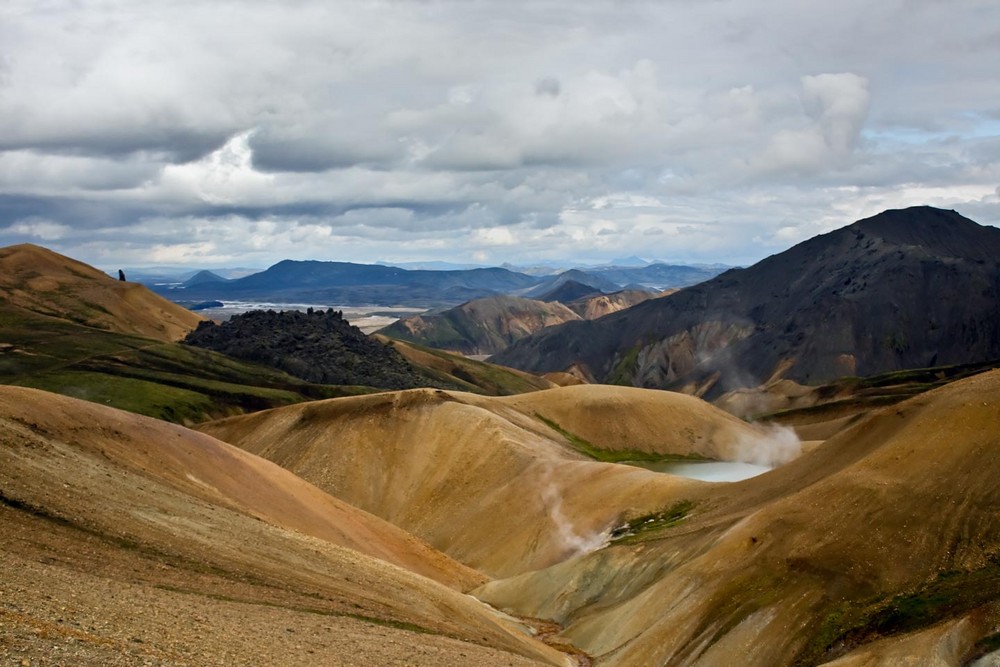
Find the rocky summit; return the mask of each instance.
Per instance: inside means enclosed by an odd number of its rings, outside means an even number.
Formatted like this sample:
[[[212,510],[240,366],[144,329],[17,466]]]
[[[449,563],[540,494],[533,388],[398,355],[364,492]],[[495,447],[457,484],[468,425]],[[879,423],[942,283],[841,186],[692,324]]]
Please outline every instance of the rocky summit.
[[[570,322],[523,339],[496,357],[498,363],[538,372],[577,369],[592,380],[649,387],[682,389],[709,395],[782,377],[813,385],[847,375],[863,376],[897,370],[1000,358],[1000,319],[996,313],[1000,288],[1000,229],[980,225],[957,213],[925,206],[885,212],[804,242],[745,269],[735,269],[661,299],[650,300],[596,321]]]

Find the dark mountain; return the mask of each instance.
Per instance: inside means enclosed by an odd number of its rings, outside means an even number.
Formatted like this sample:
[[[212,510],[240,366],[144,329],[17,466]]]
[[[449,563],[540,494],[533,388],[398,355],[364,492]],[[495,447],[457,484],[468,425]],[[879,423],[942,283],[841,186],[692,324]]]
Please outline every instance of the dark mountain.
[[[578,282],[574,280],[570,280],[563,283],[551,290],[538,296],[537,299],[544,302],[554,302],[567,303],[593,296],[602,294],[602,291],[589,285]]]
[[[570,269],[557,275],[544,278],[534,287],[523,295],[532,298],[539,298],[552,292],[567,282],[573,282],[590,287],[595,292],[613,292],[620,289],[620,285],[607,279],[590,272],[577,269]]]
[[[388,389],[406,389],[435,384],[414,370],[399,353],[390,347],[369,337],[343,319],[341,311],[253,311],[234,316],[224,323],[203,322],[184,339],[185,344],[220,352],[234,358],[270,366],[310,382],[339,385],[359,385]]]
[[[202,270],[184,282],[182,286],[187,289],[188,288],[196,287],[211,284],[228,282],[228,280],[208,270]]]
[[[754,386],[776,374],[812,385],[848,375],[865,376],[902,369],[1000,359],[1000,229],[981,226],[953,211],[916,207],[886,212],[814,238],[747,268],[730,270],[713,279],[594,321],[569,322],[525,338],[494,358],[495,362],[533,371],[559,371],[575,365],[600,381],[716,393],[741,386]]]
[[[470,354],[493,354],[504,349],[512,343],[545,327],[577,319],[578,315],[560,303],[546,303],[535,300],[509,296],[497,296],[474,300],[437,314],[423,314],[398,321],[378,332],[387,336],[435,348]]]
[[[684,287],[696,284],[712,278],[722,272],[723,268],[699,266],[675,265],[660,263],[656,263],[639,267],[617,266],[589,269],[588,272],[622,286],[634,284],[661,289],[672,287]]]
[[[249,299],[278,302],[304,302],[323,303],[426,306],[447,303],[459,303],[478,297],[527,289],[538,283],[540,279],[499,268],[448,271],[408,270],[395,267],[337,262],[285,260],[259,273],[222,283],[211,282],[185,288],[182,295],[185,300],[234,299]],[[161,293],[178,298],[182,294],[165,287]]]

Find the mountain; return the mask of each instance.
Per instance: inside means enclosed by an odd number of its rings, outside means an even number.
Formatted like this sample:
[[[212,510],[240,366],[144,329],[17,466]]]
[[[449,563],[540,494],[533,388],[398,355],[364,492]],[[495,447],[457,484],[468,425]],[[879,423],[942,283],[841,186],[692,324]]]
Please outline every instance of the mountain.
[[[549,291],[538,295],[537,300],[545,302],[555,302],[566,303],[595,295],[602,294],[601,290],[579,282],[575,280],[568,280]]]
[[[0,248],[0,305],[5,308],[73,323],[100,330],[136,335],[163,341],[178,340],[197,325],[203,318],[155,294],[140,284],[116,280],[95,268],[30,243]]]
[[[584,295],[579,286],[590,288],[590,293],[601,292],[611,292],[619,290],[619,285],[593,273],[576,269],[571,269],[554,276],[550,276],[523,294],[526,297],[539,299],[550,296],[566,283],[574,283],[578,286],[572,289],[578,290],[575,296],[566,295],[571,300]]]
[[[396,339],[469,355],[492,355],[504,350],[514,342],[546,327],[583,318],[597,318],[623,309],[652,297],[648,291],[623,291],[605,295],[600,293],[570,301],[565,305],[555,300],[549,301],[510,296],[497,296],[473,300],[442,312],[415,316],[400,320],[380,330],[381,334]],[[571,298],[580,291],[588,295],[595,291],[572,280],[556,287],[555,291]]]
[[[1000,359],[1000,320],[997,316],[1000,282],[1000,229],[979,225],[955,212],[926,207],[888,211],[807,241],[745,269],[732,269],[713,279],[594,321],[571,322],[538,332],[497,355],[495,362],[536,372],[561,371],[574,366],[598,381],[680,389],[713,395],[739,387],[755,386],[775,376],[816,385],[844,375],[871,375],[896,370]]]
[[[567,657],[534,638],[530,628],[464,594],[487,578],[385,521],[333,497],[282,468],[208,436],[184,428],[82,401],[22,388],[0,386],[0,544],[2,615],[0,654],[5,664],[137,665],[274,664],[387,664],[567,665]]]
[[[608,265],[610,267],[643,267],[648,265],[652,262],[647,261],[634,255],[624,258],[613,259]]]
[[[589,296],[567,302],[566,305],[583,319],[597,319],[611,313],[620,311],[654,297],[656,294],[641,290],[623,290],[614,293]]]
[[[227,279],[222,277],[217,274],[207,270],[201,270],[183,283],[182,287],[186,289],[217,283],[227,282]]]
[[[416,316],[400,320],[379,331],[384,335],[432,347],[459,352],[464,354],[489,355],[504,349],[513,342],[547,326],[578,319],[576,313],[559,303],[550,303],[513,296],[495,296],[471,301],[438,314]]]
[[[396,267],[338,262],[284,260],[259,273],[222,283],[215,282],[187,287],[182,290],[163,287],[160,292],[170,297],[187,301],[216,299],[269,301],[280,303],[298,302],[302,303],[400,305],[428,306],[460,303],[474,298],[526,289],[538,283],[538,279],[500,268],[442,271],[401,269]]]
[[[378,261],[374,264],[385,266],[395,267],[410,270],[432,270],[436,271],[447,270],[469,270],[473,269],[488,268],[480,264],[456,263],[444,261],[426,261],[396,262]]]
[[[661,290],[667,288],[678,288],[693,285],[714,277],[729,267],[706,266],[674,265],[661,263],[654,263],[636,267],[626,266],[595,267],[586,271],[591,274],[602,278],[621,286],[636,284]]]

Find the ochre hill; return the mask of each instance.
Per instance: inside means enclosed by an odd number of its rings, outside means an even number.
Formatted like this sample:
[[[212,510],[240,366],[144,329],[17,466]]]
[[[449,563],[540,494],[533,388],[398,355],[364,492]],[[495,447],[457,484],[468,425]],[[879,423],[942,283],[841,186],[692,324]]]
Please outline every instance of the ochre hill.
[[[517,340],[548,326],[579,319],[578,315],[561,303],[543,301],[512,296],[494,296],[470,301],[437,314],[418,315],[400,320],[379,331],[386,336],[465,354],[488,355],[501,351]]]
[[[343,503],[275,465],[206,436],[180,427],[81,401],[23,388],[0,387],[0,600],[0,657],[34,660],[58,656],[73,664],[343,664],[346,655],[354,665],[439,664],[568,664],[567,657],[531,638],[526,628],[461,593],[486,579],[378,518]]]
[[[583,298],[571,301],[566,305],[583,319],[592,320],[628,308],[656,296],[655,294],[644,290],[631,290],[627,289],[607,294],[602,294]],[[670,293],[677,291],[671,288]]]
[[[581,319],[594,319],[629,307],[653,297],[652,293],[641,290],[625,290],[612,293],[587,296],[564,303],[554,299],[539,300],[513,296],[494,296],[473,300],[442,312],[419,315],[400,320],[380,330],[380,333],[391,338],[470,355],[492,355],[505,349],[513,343],[547,327]],[[560,289],[580,283],[564,283]],[[588,295],[596,290],[587,287]]]
[[[153,293],[142,285],[116,280],[88,265],[35,245],[23,244],[0,248],[0,306],[13,307],[99,329],[167,341],[180,340],[204,318]]]
[[[684,496],[690,507],[685,519],[647,535],[640,534],[574,560],[485,586],[475,593],[495,606],[562,622],[575,644],[607,665],[669,664],[704,665],[732,664],[735,656],[741,665],[818,665],[841,657],[840,665],[909,664],[962,665],[995,647],[1000,625],[1000,484],[1000,371],[992,371],[947,385],[877,412],[833,437],[814,450],[769,473],[739,483],[693,487]],[[920,662],[941,655],[943,662]]]
[[[631,518],[668,508],[702,483],[601,461],[673,455],[733,458],[739,448],[767,437],[761,431],[697,399],[674,393],[619,387],[584,385],[557,388],[520,396],[493,398],[458,392],[418,390],[315,402],[204,424],[199,429],[282,465],[332,494],[412,532],[453,557],[492,576],[506,576],[549,565],[599,545],[605,532]]]

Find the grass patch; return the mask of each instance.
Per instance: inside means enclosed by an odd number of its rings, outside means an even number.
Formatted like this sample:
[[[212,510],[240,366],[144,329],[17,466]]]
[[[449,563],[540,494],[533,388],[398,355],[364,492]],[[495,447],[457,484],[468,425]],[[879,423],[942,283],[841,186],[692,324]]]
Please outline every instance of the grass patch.
[[[667,530],[683,521],[688,516],[695,506],[694,502],[687,500],[683,500],[662,511],[641,516],[629,521],[623,526],[616,529],[612,534],[612,544],[632,544],[658,538]]]
[[[638,365],[638,356],[643,346],[641,343],[635,343],[625,354],[619,362],[617,362],[608,376],[606,382],[610,384],[625,386],[633,386],[633,377]]]
[[[240,361],[212,351],[101,330],[10,308],[0,309],[0,327],[5,345],[0,352],[0,383],[31,387],[62,394],[173,422],[189,424],[229,415],[281,406],[302,401],[368,393],[376,390],[366,387],[317,385],[269,368]]]
[[[795,664],[803,667],[832,659],[856,646],[878,638],[919,631],[944,620],[956,618],[1000,598],[1000,557],[996,557],[978,570],[945,572],[914,590],[887,598],[843,604],[833,607],[821,621],[812,639],[796,659]],[[987,645],[995,641],[1000,648],[1000,635],[993,635],[985,640]]]
[[[541,390],[550,387],[548,383],[540,378],[536,379],[495,364],[471,359],[455,354],[406,341],[400,341],[387,337],[379,338],[394,347],[420,372],[439,383],[450,384],[457,389],[487,395],[512,395]]]
[[[534,416],[563,437],[574,449],[588,457],[598,461],[616,463],[637,462],[641,461],[646,462],[708,460],[696,455],[686,455],[662,454],[630,449],[609,449],[598,446],[583,438],[561,427],[558,423],[535,412]]]

